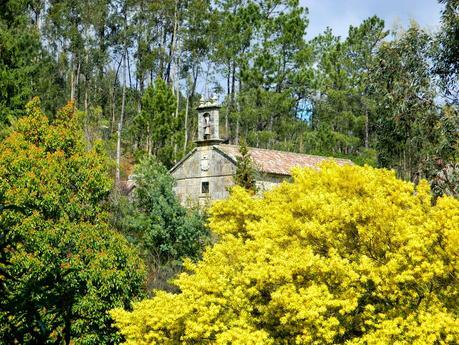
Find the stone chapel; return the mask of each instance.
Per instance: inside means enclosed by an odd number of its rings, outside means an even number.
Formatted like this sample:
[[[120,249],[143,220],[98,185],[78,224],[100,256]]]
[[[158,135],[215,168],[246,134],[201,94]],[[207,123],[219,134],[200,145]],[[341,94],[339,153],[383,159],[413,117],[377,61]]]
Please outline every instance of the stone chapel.
[[[195,148],[176,164],[170,171],[176,182],[175,192],[183,204],[196,203],[202,204],[209,201],[223,199],[229,195],[228,188],[233,185],[233,176],[236,170],[236,158],[239,154],[239,146],[224,144],[219,132],[219,107],[214,99],[200,104],[198,108],[198,137]],[[250,155],[258,172],[257,186],[260,191],[269,189],[283,181],[290,178],[290,170],[295,167],[316,167],[321,162],[330,158],[319,156],[255,148],[249,148]],[[353,164],[350,160],[332,158],[340,165]]]

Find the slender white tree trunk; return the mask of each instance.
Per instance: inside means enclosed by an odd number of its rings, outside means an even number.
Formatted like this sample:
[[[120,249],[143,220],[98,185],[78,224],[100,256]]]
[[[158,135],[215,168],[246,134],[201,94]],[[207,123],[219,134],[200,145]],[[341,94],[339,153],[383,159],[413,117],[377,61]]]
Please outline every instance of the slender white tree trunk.
[[[72,59],[70,71],[70,98],[73,102],[75,96],[75,92],[74,75],[74,66],[73,68],[74,57],[72,57]]]
[[[110,93],[111,100],[112,104],[112,110],[111,108],[112,114],[112,118],[110,130],[111,135],[113,133],[116,120],[115,113],[115,83]]]
[[[88,75],[85,74],[85,85],[84,104],[84,110],[87,118],[88,111],[89,95],[88,96],[89,83],[89,79]],[[85,57],[85,61],[86,65],[88,65],[89,59],[88,52],[86,51]]]
[[[365,148],[368,149],[369,147],[369,121],[368,110],[365,106]]]
[[[184,144],[183,151],[184,155],[186,153],[188,138],[188,121],[189,103],[189,97],[187,94],[186,101],[185,115],[184,124]]]
[[[123,63],[123,81],[122,98],[121,111],[120,118],[118,123],[117,140],[116,163],[116,184],[119,185],[120,181],[120,172],[121,150],[121,137],[124,118],[125,109],[126,89],[126,59],[127,51],[126,46],[124,50]]]
[[[78,100],[77,100],[79,84],[80,74],[80,69],[81,65],[80,62],[78,62],[77,69],[75,77],[75,85],[74,89],[75,103],[76,104]]]

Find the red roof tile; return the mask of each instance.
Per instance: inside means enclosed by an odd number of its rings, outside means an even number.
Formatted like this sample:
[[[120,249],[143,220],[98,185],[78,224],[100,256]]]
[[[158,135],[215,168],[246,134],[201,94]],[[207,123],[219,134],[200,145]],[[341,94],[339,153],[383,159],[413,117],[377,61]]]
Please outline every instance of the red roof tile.
[[[310,167],[315,168],[317,165],[325,160],[332,160],[336,162],[340,165],[353,164],[351,160],[303,154],[273,150],[254,148],[248,148],[253,161],[257,168],[261,171],[267,173],[283,175],[290,175],[293,167]],[[232,158],[234,161],[239,154],[239,147],[235,145],[231,145],[221,144],[216,147]]]

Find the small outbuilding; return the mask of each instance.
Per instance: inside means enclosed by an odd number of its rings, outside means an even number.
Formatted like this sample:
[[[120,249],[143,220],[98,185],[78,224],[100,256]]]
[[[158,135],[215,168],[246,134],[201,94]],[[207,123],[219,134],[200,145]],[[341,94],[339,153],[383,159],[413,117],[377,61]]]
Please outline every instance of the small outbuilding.
[[[219,107],[214,101],[201,104],[198,108],[198,135],[197,146],[175,165],[170,171],[176,181],[175,192],[183,204],[192,203],[202,204],[212,200],[224,199],[229,196],[228,188],[234,184],[233,179],[236,169],[236,159],[239,154],[239,146],[224,144],[219,133]],[[257,148],[249,148],[249,152],[255,167],[258,171],[256,184],[260,191],[269,189],[283,181],[290,178],[290,170],[295,167],[316,167],[321,162],[330,158],[326,157]],[[331,158],[341,165],[348,164],[354,164],[349,160]]]

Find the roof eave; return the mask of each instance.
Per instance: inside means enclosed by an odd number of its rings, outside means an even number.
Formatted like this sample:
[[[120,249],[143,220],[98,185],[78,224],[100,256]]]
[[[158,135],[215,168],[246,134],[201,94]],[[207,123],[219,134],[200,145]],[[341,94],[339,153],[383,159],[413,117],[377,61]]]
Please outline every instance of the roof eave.
[[[180,166],[198,149],[195,147],[178,162],[169,170],[169,174],[170,172],[171,174]]]
[[[212,147],[226,158],[229,159],[232,163],[237,164],[237,161],[231,156],[225,152],[223,151],[225,150],[220,149],[218,145],[215,145]]]

